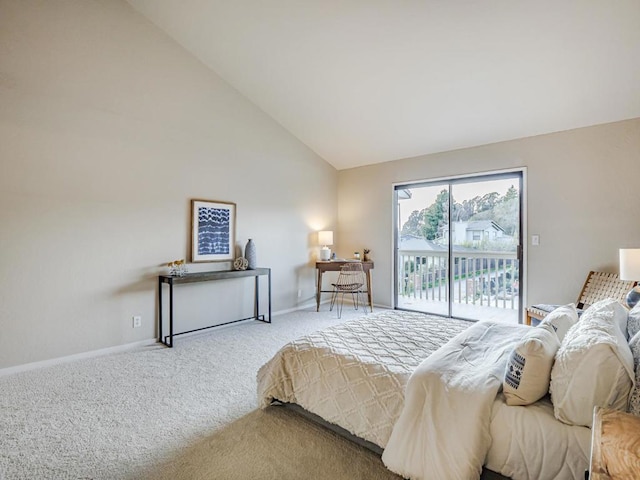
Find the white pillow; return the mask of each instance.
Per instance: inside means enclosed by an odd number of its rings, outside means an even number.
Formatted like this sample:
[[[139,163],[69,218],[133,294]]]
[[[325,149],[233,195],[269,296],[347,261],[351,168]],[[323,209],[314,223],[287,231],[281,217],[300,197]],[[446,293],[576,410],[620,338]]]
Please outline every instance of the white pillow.
[[[629,412],[640,417],[640,331],[638,331],[629,342],[629,346],[633,355],[635,374],[635,385],[631,392],[629,408]]]
[[[570,328],[557,353],[551,373],[550,389],[555,417],[562,422],[573,425],[591,426],[594,406],[626,410],[628,405],[630,392],[634,381],[633,359],[628,343],[620,328],[616,305],[622,306],[615,301],[611,302],[603,301],[595,304],[586,310],[580,321]]]
[[[574,324],[578,322],[578,315],[575,304],[571,303],[563,306],[560,306],[552,311],[546,316],[544,318],[540,324],[540,326],[548,325],[557,335],[560,342],[563,340],[567,332]]]
[[[628,313],[627,333],[629,339],[633,338],[640,330],[640,302]]]
[[[612,319],[618,326],[625,340],[629,340],[627,329],[628,325],[628,309],[622,305],[619,301],[610,298],[596,302],[592,305],[583,313],[583,317],[587,312],[591,311],[591,315],[596,315],[601,316],[612,317]]]
[[[550,376],[555,354],[561,345],[556,333],[550,325],[529,328],[523,337],[516,345],[508,360],[503,383],[503,390],[507,405],[528,405],[537,401],[545,395],[549,389]]]

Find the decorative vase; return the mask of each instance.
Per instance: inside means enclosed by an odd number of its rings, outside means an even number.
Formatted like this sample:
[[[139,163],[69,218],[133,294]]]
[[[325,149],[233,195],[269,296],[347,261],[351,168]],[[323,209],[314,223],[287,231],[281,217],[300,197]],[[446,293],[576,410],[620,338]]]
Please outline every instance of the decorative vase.
[[[255,244],[252,239],[249,239],[245,247],[245,252],[244,257],[248,260],[248,264],[247,268],[251,270],[255,269],[257,266],[256,253],[256,249]]]

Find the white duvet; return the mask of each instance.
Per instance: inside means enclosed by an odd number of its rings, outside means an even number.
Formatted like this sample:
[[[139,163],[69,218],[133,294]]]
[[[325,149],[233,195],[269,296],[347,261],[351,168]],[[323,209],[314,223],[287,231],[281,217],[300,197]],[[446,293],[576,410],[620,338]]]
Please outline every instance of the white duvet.
[[[406,387],[404,408],[396,424],[382,457],[383,462],[391,470],[409,479],[479,479],[485,459],[491,445],[490,426],[492,405],[501,386],[507,359],[514,345],[528,327],[479,322],[468,328],[429,357],[413,372]]]
[[[415,479],[477,478],[481,465],[517,480],[582,478],[588,465],[590,430],[584,427],[572,427],[555,420],[550,402],[545,399],[529,407],[508,407],[500,393],[496,397],[502,376],[507,345],[522,333],[523,326],[505,325],[487,330],[483,323],[473,324],[473,332],[480,328],[485,343],[461,336],[463,348],[442,347],[432,359],[432,354],[469,326],[469,322],[398,311],[384,311],[303,337],[284,346],[258,373],[258,397],[262,407],[268,406],[273,399],[295,403],[354,434],[386,449],[383,457],[391,469]],[[443,394],[452,391],[457,398],[450,403],[442,398],[435,406],[418,397],[436,394],[417,380],[409,388],[407,381],[427,357],[426,368],[441,366],[454,381],[454,387],[443,384],[436,388]],[[407,414],[400,420],[405,404],[405,386],[407,390]],[[428,438],[428,431],[436,431],[436,437]],[[459,366],[452,369],[445,359]],[[440,468],[441,476],[434,474],[434,468]],[[507,335],[498,339],[499,331]]]
[[[591,430],[585,427],[567,425],[555,419],[551,401],[546,397],[532,405],[526,406],[507,406],[503,395],[499,394],[493,403],[490,429],[491,447],[485,460],[486,467],[510,478],[521,480],[546,480],[583,479],[589,464],[591,439]]]

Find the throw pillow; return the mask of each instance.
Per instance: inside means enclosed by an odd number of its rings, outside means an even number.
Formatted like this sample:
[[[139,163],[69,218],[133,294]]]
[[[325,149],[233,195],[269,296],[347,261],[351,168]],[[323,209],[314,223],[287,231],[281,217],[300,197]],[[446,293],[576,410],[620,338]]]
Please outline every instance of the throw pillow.
[[[551,373],[550,392],[556,418],[564,423],[575,425],[591,426],[594,406],[626,410],[628,405],[630,392],[634,381],[633,358],[625,336],[621,331],[616,306],[612,303],[603,301],[595,304],[586,310],[580,321],[570,328],[557,353]]]
[[[530,405],[538,400],[548,393],[551,370],[556,352],[560,346],[560,342],[556,333],[550,325],[542,325],[528,329],[523,337],[516,345],[508,360],[503,385],[503,390],[507,405]]]
[[[627,332],[630,339],[634,337],[640,330],[640,303],[638,303],[628,314]]]
[[[555,331],[560,342],[563,340],[569,328],[578,322],[578,313],[575,304],[571,303],[566,305],[557,307],[546,316],[541,322],[540,326],[544,326],[546,325]]]
[[[633,336],[629,343],[629,345],[634,359],[635,379],[635,385],[632,391],[629,406],[629,412],[640,417],[640,331]]]

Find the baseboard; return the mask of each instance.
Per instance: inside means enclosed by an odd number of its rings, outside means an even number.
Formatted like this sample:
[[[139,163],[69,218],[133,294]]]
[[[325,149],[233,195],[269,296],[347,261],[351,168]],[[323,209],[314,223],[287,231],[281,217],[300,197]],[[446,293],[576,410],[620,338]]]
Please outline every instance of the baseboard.
[[[272,312],[272,316],[277,316],[302,310],[316,307],[316,303],[315,298],[313,301],[303,304],[297,305],[291,308],[275,311],[277,312]],[[320,301],[320,305],[331,303],[329,299]]]
[[[91,358],[130,350],[135,348],[152,345],[159,343],[156,338],[90,351],[31,363],[29,363],[0,369],[0,377],[51,366],[83,359]],[[316,307],[315,299],[314,301],[287,309],[272,312],[272,317],[274,317],[301,310]],[[389,309],[388,306],[374,304],[375,308]],[[330,300],[322,300],[321,305],[328,304]],[[193,332],[191,335],[196,335],[203,332]],[[254,319],[247,319],[248,322]],[[185,337],[190,335],[186,334]]]
[[[29,363],[0,369],[0,377],[51,366],[83,359],[92,358],[125,351],[131,350],[135,348],[152,345],[157,343],[157,339],[155,338],[96,350],[79,353],[67,356],[59,357],[47,360]]]

